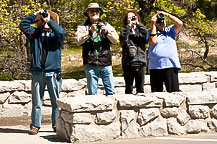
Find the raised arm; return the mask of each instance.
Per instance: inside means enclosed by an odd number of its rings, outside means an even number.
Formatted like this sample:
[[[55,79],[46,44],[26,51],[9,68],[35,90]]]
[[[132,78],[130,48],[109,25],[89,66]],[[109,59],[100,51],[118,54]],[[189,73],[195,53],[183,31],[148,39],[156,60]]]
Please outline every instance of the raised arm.
[[[172,20],[175,25],[175,31],[177,35],[180,31],[183,25],[183,22],[178,18],[170,14],[165,12],[160,12],[162,13],[166,16],[171,20]]]
[[[35,33],[35,28],[30,25],[33,24],[36,17],[37,16],[33,13],[29,15],[22,19],[19,25],[19,27],[24,34],[25,34],[28,39],[31,39],[31,35]]]
[[[89,27],[88,26],[84,26],[83,22],[82,24],[77,27],[77,32],[76,30],[75,36],[76,44],[79,46],[86,42],[90,37],[89,32]]]
[[[156,13],[153,17],[152,15],[151,21],[152,25],[151,23],[152,26],[151,33],[149,36],[147,41],[151,44],[154,45],[157,43],[157,37],[156,32],[157,34],[157,29],[156,25],[157,17],[158,13]]]

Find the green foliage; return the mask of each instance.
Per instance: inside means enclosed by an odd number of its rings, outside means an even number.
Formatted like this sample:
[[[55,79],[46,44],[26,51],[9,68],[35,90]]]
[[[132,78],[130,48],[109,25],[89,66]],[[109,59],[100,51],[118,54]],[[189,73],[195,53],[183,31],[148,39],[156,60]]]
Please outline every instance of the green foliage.
[[[16,63],[25,63],[30,56],[28,54],[28,44],[24,35],[23,35],[18,27],[20,21],[26,16],[41,9],[50,9],[60,15],[60,24],[67,32],[67,36],[63,48],[75,48],[72,50],[78,49],[77,52],[81,52],[81,47],[76,46],[74,40],[74,35],[78,25],[86,19],[83,13],[87,8],[88,4],[91,2],[97,2],[104,9],[105,13],[101,17],[117,29],[118,34],[123,27],[122,20],[127,9],[134,9],[138,11],[143,19],[142,20],[147,28],[151,28],[150,18],[158,11],[165,11],[180,18],[184,23],[183,32],[187,31],[190,36],[197,37],[199,41],[206,43],[210,43],[212,39],[217,37],[216,25],[213,20],[217,18],[217,5],[216,0],[190,0],[186,1],[166,0],[102,0],[62,0],[54,1],[34,0],[0,0],[0,64],[4,66],[0,69],[10,69],[10,65],[5,65],[4,62],[11,58],[17,58]],[[22,66],[22,70],[18,68],[14,71],[14,75],[0,72],[2,79],[15,79],[20,78],[15,73],[19,74],[20,73],[15,71],[25,71]],[[112,50],[115,54],[121,51],[120,45],[113,45]],[[167,20],[167,25],[171,25],[173,21]],[[117,70],[118,74],[122,72]],[[76,73],[72,73],[72,75],[76,75]]]
[[[195,32],[199,34],[199,35],[203,37],[204,36],[211,35],[215,30],[213,26],[212,28],[212,21],[206,19],[206,16],[202,13],[201,13],[200,9],[197,9],[195,13],[196,14],[193,14],[194,17],[192,19],[192,23],[194,23],[193,27],[195,27],[198,29],[195,29]]]

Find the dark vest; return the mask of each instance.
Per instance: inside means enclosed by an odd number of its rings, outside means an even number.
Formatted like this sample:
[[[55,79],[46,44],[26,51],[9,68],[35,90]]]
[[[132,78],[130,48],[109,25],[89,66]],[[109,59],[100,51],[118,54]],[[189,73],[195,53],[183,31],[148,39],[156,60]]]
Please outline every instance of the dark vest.
[[[97,66],[107,66],[112,65],[111,55],[110,46],[110,42],[108,38],[107,39],[107,35],[102,32],[100,32],[98,33],[101,38],[100,46],[100,50],[98,56],[94,48],[93,42],[92,35],[90,37],[83,45],[82,43],[83,49],[82,53],[83,57],[83,62],[84,66],[86,64]],[[87,26],[91,26],[90,20],[88,19],[87,19],[84,25]],[[106,25],[107,23],[105,21],[101,20],[98,21],[101,22],[105,24]]]

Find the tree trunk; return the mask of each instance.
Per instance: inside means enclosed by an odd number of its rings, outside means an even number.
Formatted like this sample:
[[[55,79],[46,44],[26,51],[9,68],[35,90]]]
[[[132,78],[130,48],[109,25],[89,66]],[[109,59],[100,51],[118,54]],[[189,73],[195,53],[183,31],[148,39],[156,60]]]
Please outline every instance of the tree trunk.
[[[209,45],[206,39],[207,38],[204,38],[205,40],[204,44],[205,42],[205,50],[203,58],[206,59],[207,59],[209,51]]]
[[[139,14],[141,18],[141,22],[146,26],[146,21],[144,20],[145,18],[146,17],[150,14],[152,9],[154,9],[153,6],[153,2],[154,4],[155,0],[136,0],[138,3],[141,10],[140,9]]]

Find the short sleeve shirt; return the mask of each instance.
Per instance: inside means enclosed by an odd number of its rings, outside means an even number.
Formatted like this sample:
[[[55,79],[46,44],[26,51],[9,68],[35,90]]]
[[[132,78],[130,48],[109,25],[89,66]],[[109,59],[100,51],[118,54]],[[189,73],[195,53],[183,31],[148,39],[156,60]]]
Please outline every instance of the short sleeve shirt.
[[[175,25],[173,25],[169,27],[166,27],[164,32],[159,34],[157,38],[158,38],[157,44],[153,45],[149,43],[148,55],[149,61],[149,66],[148,64],[149,69],[161,69],[172,68],[176,68],[179,70],[181,70],[181,66],[179,61],[177,49],[176,40],[176,36],[180,35],[178,34],[180,33],[176,34],[175,29]],[[150,28],[147,32],[147,38],[146,36],[147,40],[151,32],[151,30]]]

